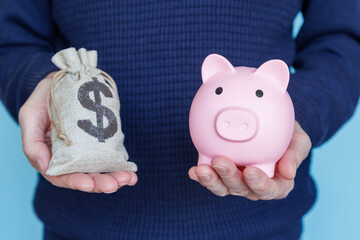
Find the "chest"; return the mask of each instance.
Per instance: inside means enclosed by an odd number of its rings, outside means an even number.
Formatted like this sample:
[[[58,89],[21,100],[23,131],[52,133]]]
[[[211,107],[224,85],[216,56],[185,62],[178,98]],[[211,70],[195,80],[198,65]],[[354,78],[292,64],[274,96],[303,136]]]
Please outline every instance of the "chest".
[[[76,1],[67,1],[55,0],[53,4],[53,12],[54,20],[60,32],[71,45],[82,45],[94,43],[112,44],[110,40],[117,41],[121,40],[122,44],[135,46],[174,39],[178,45],[189,40],[193,41],[211,36],[225,37],[235,33],[241,38],[245,38],[249,41],[253,38],[263,38],[265,43],[273,39],[275,41],[285,35],[291,35],[292,23],[295,16],[301,8],[302,0],[277,0],[273,1],[265,0],[168,0],[161,1],[151,0],[146,1],[132,0],[117,1],[113,0],[95,1],[80,0]]]

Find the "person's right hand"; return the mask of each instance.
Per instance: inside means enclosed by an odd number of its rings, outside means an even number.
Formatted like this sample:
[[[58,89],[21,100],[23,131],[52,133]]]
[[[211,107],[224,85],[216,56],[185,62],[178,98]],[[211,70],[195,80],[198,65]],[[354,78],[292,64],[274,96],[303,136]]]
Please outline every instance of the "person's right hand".
[[[19,124],[21,129],[23,146],[23,150],[31,165],[46,179],[55,186],[88,192],[105,193],[111,193],[116,191],[123,186],[128,185],[135,185],[137,181],[137,176],[134,172],[128,171],[122,171],[102,174],[98,173],[92,173],[88,174],[84,173],[75,173],[56,176],[48,176],[45,174],[51,158],[51,126],[48,114],[46,101],[49,93],[51,82],[51,77],[55,74],[54,72],[49,74],[46,78],[39,82],[39,83],[29,98],[21,108],[19,114]]]

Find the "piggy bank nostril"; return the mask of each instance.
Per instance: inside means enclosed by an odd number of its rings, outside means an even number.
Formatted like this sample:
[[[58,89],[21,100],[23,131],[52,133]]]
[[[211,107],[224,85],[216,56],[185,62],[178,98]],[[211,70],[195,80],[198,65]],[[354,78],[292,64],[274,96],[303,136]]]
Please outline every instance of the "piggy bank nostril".
[[[243,124],[243,129],[247,130],[249,127],[250,126],[246,123]]]
[[[230,128],[230,123],[231,122],[228,121],[224,122],[224,126],[223,124],[224,128]]]

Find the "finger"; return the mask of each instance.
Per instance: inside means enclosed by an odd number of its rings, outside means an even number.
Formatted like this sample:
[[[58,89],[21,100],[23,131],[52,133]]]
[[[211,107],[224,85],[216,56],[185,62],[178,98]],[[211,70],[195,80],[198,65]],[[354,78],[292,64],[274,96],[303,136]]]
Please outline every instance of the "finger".
[[[308,155],[310,151],[311,147],[311,141],[309,137],[302,129],[296,121],[294,133],[288,148],[282,157],[277,164],[279,173],[283,178],[290,180],[295,178],[296,174],[296,170],[302,162]]]
[[[72,174],[68,174],[57,176],[51,176],[43,175],[46,179],[54,185],[60,187],[89,192],[93,191],[93,190],[95,186],[93,179],[91,177],[84,173],[74,173]]]
[[[131,178],[130,182],[127,184],[130,186],[132,186],[136,184],[138,180],[138,177],[136,173],[131,171],[129,171]]]
[[[272,198],[275,199],[282,199],[287,197],[290,192],[294,189],[294,179],[290,180],[288,180],[283,178],[278,174],[273,180],[276,182],[279,187],[279,191],[277,195]]]
[[[245,181],[250,189],[261,199],[266,200],[272,199],[276,197],[280,194],[280,190],[279,186],[275,180],[269,178],[264,172],[257,168],[253,167],[247,167],[244,171],[244,177]]]
[[[126,171],[118,171],[120,172],[116,172],[108,173],[108,175],[112,176],[117,182],[119,187],[121,187],[129,184],[132,179],[130,172]]]
[[[222,181],[227,187],[232,195],[246,196],[251,192],[243,178],[243,176],[241,172],[234,163],[234,162],[226,158],[222,157],[217,157],[213,159],[211,164],[216,171],[220,177]]]
[[[199,182],[201,185],[199,178],[195,172],[196,168],[196,166],[195,166],[191,168],[190,167],[189,174],[190,178],[195,181]],[[251,200],[255,201],[259,200],[259,197],[250,190],[248,194],[245,196],[243,196]]]
[[[190,168],[188,172],[189,177],[193,180],[199,182],[199,178],[196,173],[195,171],[197,166],[194,166]]]
[[[201,184],[209,190],[216,195],[221,196],[225,196],[229,194],[229,192],[227,188],[216,173],[210,166],[206,165],[200,165],[196,167],[195,172],[197,175]]]
[[[93,191],[101,193],[101,192],[106,193],[112,193],[118,190],[118,183],[116,179],[108,174],[105,174],[95,173],[92,178],[95,184],[95,186]]]

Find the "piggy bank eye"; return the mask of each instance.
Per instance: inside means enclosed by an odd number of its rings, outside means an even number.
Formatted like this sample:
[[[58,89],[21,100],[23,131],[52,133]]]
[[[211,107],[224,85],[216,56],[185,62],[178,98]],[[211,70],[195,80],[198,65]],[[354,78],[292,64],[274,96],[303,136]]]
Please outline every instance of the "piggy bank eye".
[[[259,89],[259,90],[256,91],[256,96],[260,98],[263,96],[263,91]]]
[[[220,87],[218,87],[215,91],[216,94],[219,95],[223,92],[223,89]]]

